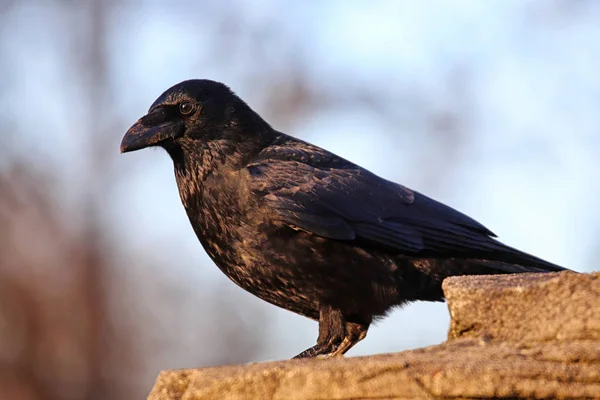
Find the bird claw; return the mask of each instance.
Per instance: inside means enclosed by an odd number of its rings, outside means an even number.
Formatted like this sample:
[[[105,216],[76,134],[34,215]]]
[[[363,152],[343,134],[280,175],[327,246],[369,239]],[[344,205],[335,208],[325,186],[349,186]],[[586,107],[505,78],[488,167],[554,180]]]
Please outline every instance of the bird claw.
[[[320,351],[321,346],[317,345],[305,350],[294,357],[292,358],[295,359],[310,358],[314,358],[320,355],[321,353],[321,349]]]
[[[292,359],[310,358],[314,358],[325,359],[333,358],[342,357],[344,354],[354,343],[349,337],[345,337],[340,342],[339,338],[332,338],[324,345],[320,345],[318,344],[302,352]]]
[[[330,307],[323,307],[320,312],[319,329],[319,337],[316,345],[298,354],[294,359],[309,358],[320,358],[325,359],[341,357],[353,346],[365,337],[368,329],[369,323],[363,323],[349,322],[345,320],[339,310],[335,310]]]

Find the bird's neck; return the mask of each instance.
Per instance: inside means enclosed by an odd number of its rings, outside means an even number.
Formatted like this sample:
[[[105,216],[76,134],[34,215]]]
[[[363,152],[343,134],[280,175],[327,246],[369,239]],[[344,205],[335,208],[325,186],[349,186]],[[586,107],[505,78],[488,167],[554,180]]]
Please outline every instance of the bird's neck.
[[[233,172],[243,169],[247,163],[267,145],[268,140],[240,141],[225,139],[221,139],[200,143],[196,141],[181,141],[177,147],[167,149],[174,163],[175,174],[182,202],[186,208],[204,200],[207,179],[215,175],[229,175]]]

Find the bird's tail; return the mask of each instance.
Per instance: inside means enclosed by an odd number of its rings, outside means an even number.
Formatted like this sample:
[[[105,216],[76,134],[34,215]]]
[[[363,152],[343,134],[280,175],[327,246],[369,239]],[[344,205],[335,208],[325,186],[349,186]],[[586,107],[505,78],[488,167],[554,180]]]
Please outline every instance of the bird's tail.
[[[505,245],[500,242],[493,240],[498,247],[498,251],[492,253],[498,257],[491,257],[485,260],[480,260],[481,265],[495,270],[499,273],[515,273],[538,272],[556,272],[570,270],[565,268]]]

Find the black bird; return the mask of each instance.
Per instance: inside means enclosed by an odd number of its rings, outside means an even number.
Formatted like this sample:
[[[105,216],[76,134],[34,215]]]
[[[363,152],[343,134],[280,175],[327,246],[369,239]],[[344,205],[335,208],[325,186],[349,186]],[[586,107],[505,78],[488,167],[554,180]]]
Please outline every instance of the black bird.
[[[491,231],[466,215],[406,187],[384,179],[326,150],[275,130],[224,84],[208,80],[188,80],[171,87],[154,102],[147,113],[128,130],[121,143],[121,152],[129,152],[152,146],[162,146],[172,158],[180,196],[194,231],[206,251],[219,268],[236,284],[267,302],[319,321],[318,343],[296,357],[341,356],[365,336],[373,319],[384,316],[391,308],[416,300],[443,301],[442,282],[448,276],[560,271],[565,269],[500,243]]]

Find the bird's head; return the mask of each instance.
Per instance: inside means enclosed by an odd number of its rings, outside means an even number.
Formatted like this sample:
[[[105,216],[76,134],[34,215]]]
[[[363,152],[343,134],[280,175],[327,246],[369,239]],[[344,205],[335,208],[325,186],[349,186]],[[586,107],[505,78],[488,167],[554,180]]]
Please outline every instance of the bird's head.
[[[211,141],[229,138],[238,134],[242,126],[257,124],[259,128],[267,124],[224,84],[209,80],[188,80],[175,85],[164,92],[151,106],[147,114],[139,119],[127,132],[122,140],[120,149],[122,153],[134,151],[153,146],[161,146],[169,151],[174,148],[189,147],[196,147]]]

